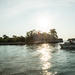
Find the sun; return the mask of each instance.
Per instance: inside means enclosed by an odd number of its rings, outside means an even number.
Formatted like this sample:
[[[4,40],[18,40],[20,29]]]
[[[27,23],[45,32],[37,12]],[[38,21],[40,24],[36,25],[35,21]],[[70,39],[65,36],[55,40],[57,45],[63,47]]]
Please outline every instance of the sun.
[[[39,16],[37,20],[38,29],[42,32],[49,32],[50,25],[49,24],[49,17],[47,16]]]

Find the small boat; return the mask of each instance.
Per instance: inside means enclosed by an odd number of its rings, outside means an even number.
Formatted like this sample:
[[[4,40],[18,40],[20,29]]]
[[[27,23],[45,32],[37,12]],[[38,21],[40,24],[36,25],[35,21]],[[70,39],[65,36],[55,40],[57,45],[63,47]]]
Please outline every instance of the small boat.
[[[69,40],[63,44],[60,44],[62,50],[63,49],[75,49],[75,41],[71,40]]]

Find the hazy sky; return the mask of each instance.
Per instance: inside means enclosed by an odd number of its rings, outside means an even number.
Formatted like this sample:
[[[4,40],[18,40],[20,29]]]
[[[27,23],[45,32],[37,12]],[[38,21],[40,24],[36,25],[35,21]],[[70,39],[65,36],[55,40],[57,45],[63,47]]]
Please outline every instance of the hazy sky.
[[[70,37],[68,38],[75,37],[75,0],[0,0],[0,36],[4,35],[2,34],[12,35],[16,34],[17,35],[25,35],[27,31],[34,29],[41,30],[48,30],[52,28],[55,28],[56,29],[59,36],[60,37],[65,38],[63,39]]]

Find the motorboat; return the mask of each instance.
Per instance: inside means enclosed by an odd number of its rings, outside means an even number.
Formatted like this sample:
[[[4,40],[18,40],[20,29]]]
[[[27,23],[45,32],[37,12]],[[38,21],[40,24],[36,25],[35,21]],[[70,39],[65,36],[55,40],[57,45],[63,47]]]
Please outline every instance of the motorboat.
[[[60,44],[62,50],[63,49],[75,49],[75,41],[71,40],[67,40],[69,41],[62,43],[64,44]]]

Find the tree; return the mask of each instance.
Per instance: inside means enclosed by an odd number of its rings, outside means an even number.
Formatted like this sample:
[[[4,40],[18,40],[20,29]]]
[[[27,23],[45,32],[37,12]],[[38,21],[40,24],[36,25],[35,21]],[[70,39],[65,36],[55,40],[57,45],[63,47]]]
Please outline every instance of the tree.
[[[56,39],[58,39],[57,33],[55,29],[51,29],[50,32],[51,36]]]
[[[3,42],[3,38],[1,36],[0,38],[0,42]]]
[[[7,35],[3,35],[3,39],[8,39],[9,37]]]
[[[32,30],[28,32],[27,31],[26,39],[26,43],[30,43],[41,42],[39,43],[46,42],[57,42],[58,40],[58,38],[57,33],[55,29],[51,29],[49,33],[44,32],[42,33],[34,31],[36,30]]]
[[[32,35],[37,31],[33,30],[30,30],[32,31],[27,32],[26,36],[27,34],[27,38],[28,37],[34,36]]]

